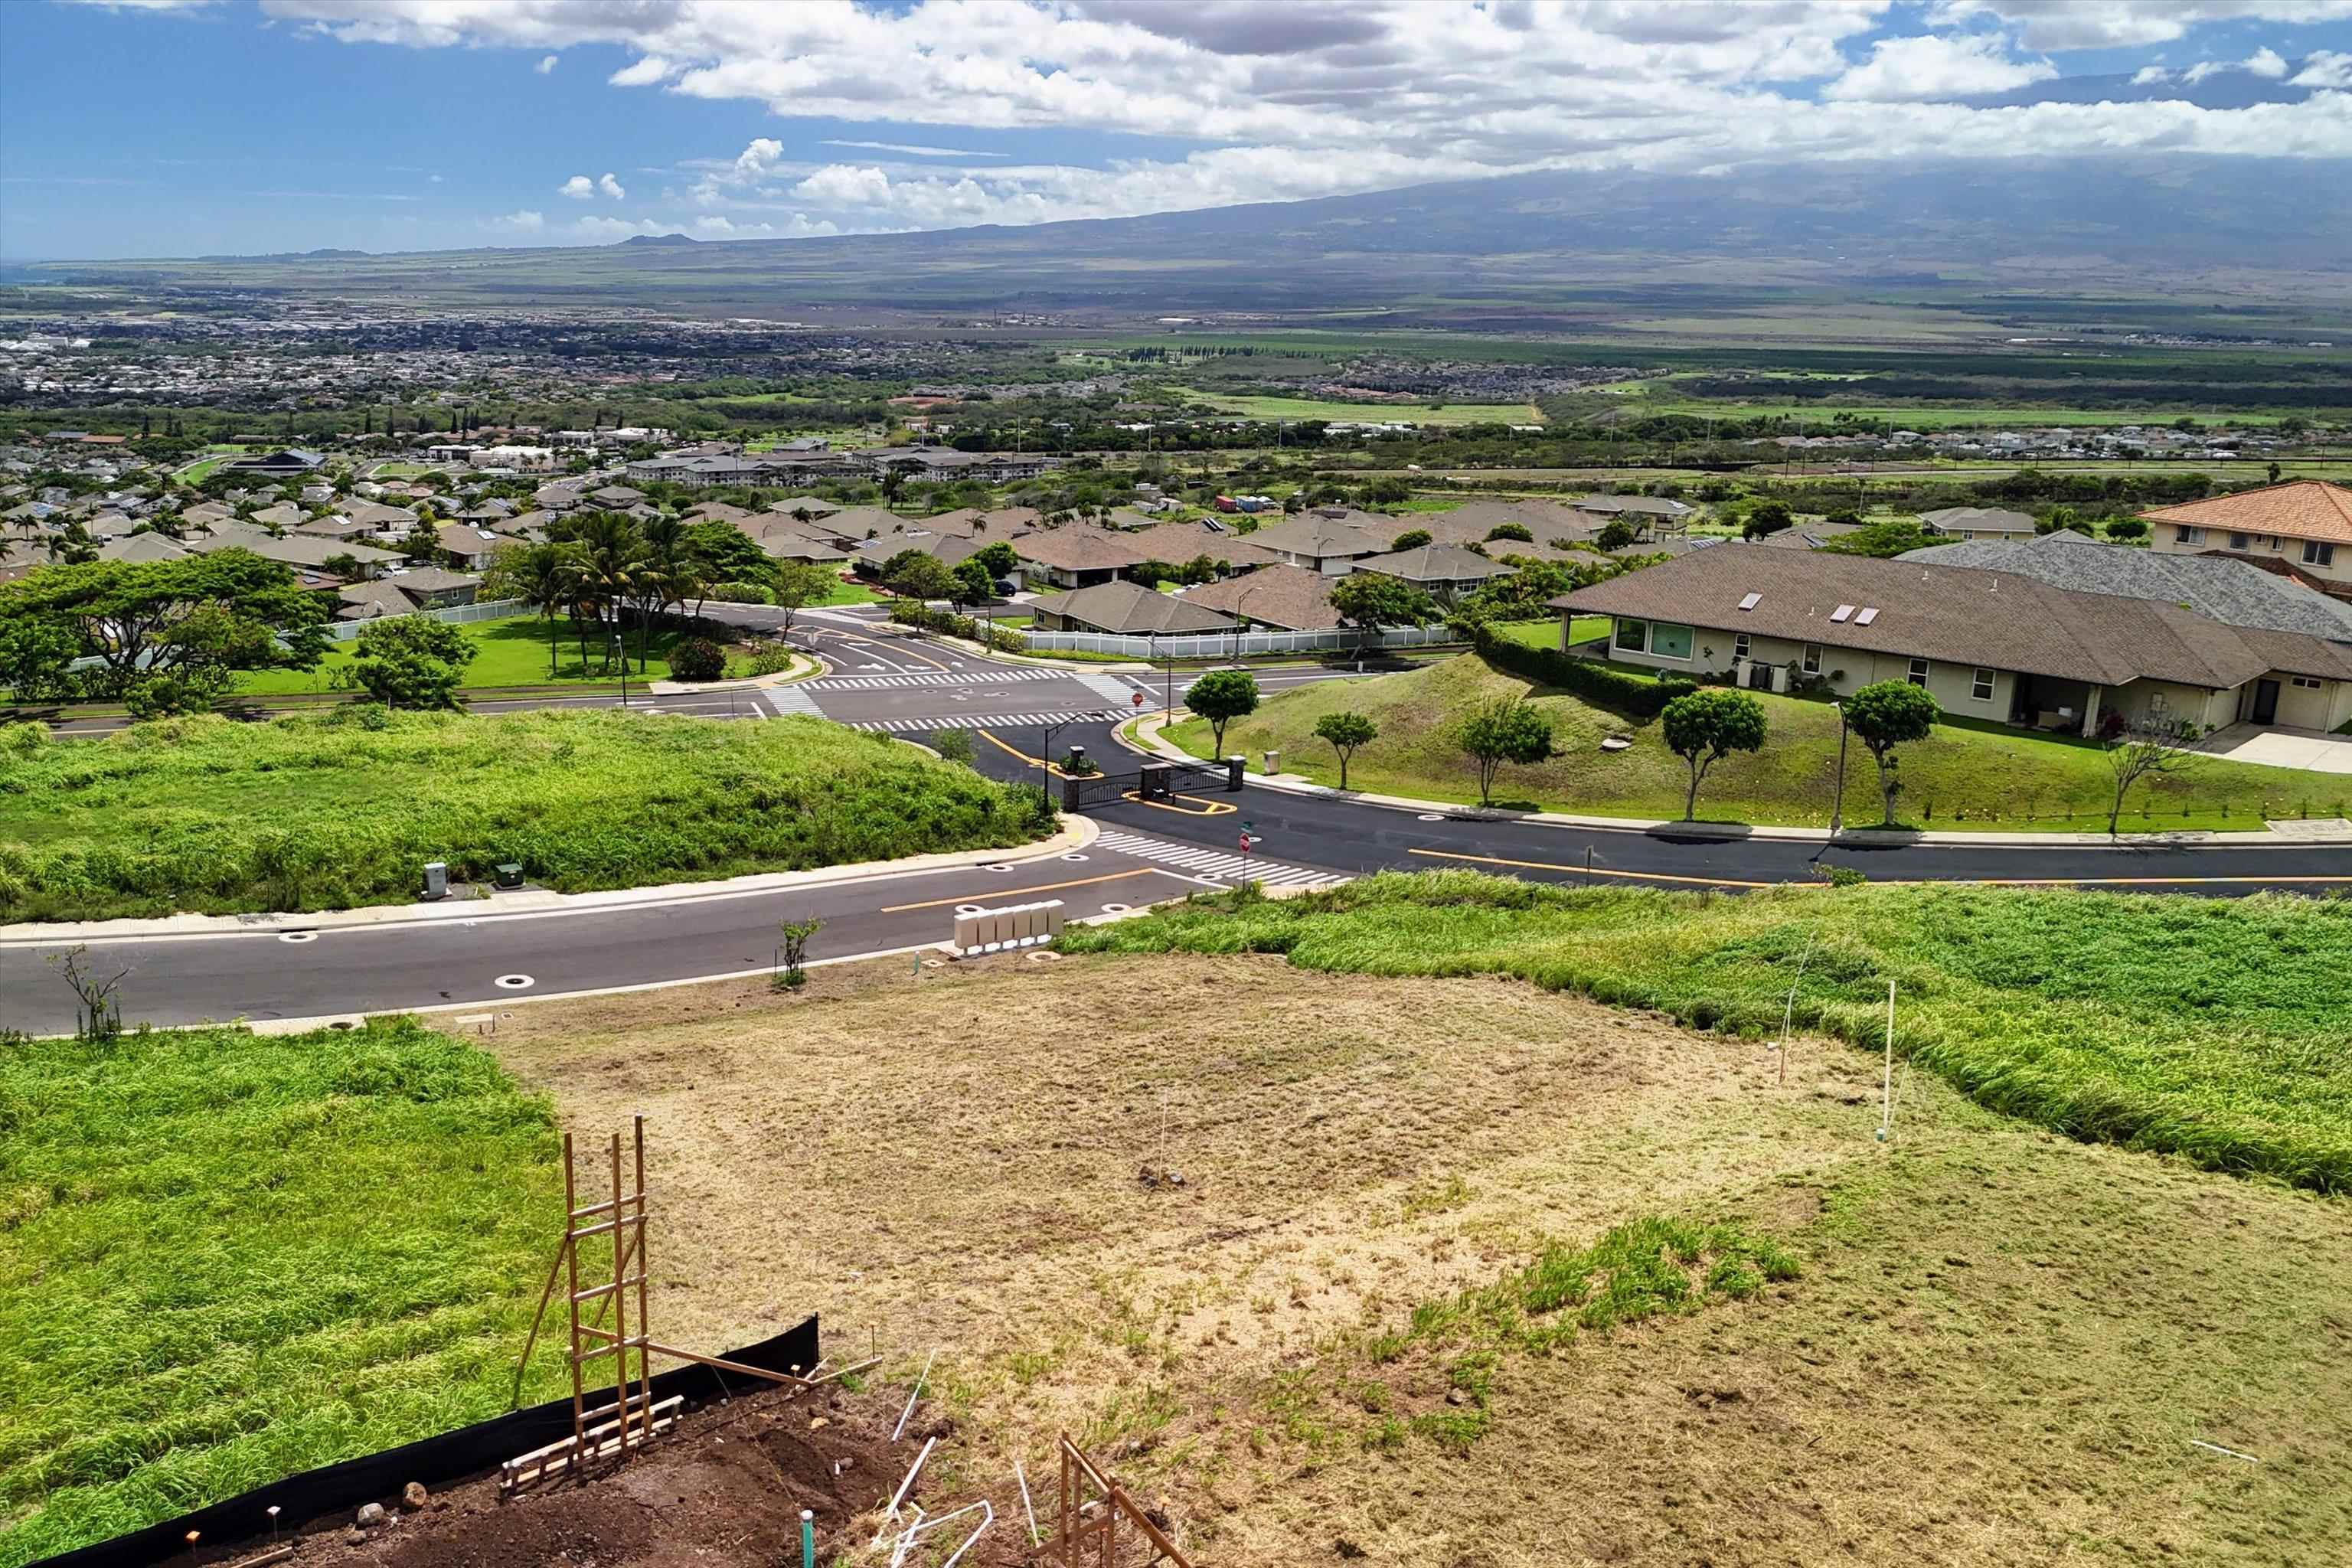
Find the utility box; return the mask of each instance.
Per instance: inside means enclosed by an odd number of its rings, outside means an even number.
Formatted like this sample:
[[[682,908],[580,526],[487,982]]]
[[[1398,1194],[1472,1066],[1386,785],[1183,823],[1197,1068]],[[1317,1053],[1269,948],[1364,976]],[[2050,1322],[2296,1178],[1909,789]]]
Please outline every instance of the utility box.
[[[502,889],[517,889],[522,886],[523,869],[518,863],[501,863],[495,868],[495,886]]]
[[[424,868],[425,882],[422,898],[429,902],[446,899],[448,892],[448,880],[446,862],[436,860],[425,863]]]
[[[1226,758],[1227,779],[1226,789],[1228,793],[1237,793],[1244,790],[1246,763],[1245,755],[1236,754]]]
[[[1173,770],[1167,763],[1146,763],[1139,769],[1139,797],[1145,802],[1171,802],[1173,798]]]

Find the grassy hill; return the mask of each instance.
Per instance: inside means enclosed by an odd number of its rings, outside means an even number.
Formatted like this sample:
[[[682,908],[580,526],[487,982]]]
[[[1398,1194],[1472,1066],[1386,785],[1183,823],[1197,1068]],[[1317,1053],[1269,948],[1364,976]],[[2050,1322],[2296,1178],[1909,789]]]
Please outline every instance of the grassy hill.
[[[1381,736],[1356,752],[1348,782],[1357,791],[1475,803],[1476,777],[1450,734],[1460,715],[1496,696],[1525,695],[1551,718],[1559,756],[1538,767],[1504,767],[1496,785],[1496,803],[1579,814],[1675,819],[1682,816],[1687,769],[1663,743],[1657,720],[1635,720],[1500,670],[1471,654],[1373,679],[1308,684],[1274,697],[1225,731],[1226,752],[1281,751],[1283,769],[1336,785],[1337,757],[1312,731],[1322,714],[1354,710],[1375,720]],[[1900,751],[1900,819],[1941,830],[2103,829],[2113,783],[2101,751],[2082,742],[1958,720],[1942,724],[1929,741]],[[1699,817],[1769,826],[1827,826],[1838,746],[1838,717],[1827,702],[1761,694],[1770,728],[1765,750],[1717,763],[1699,799]],[[2264,816],[2340,815],[2352,797],[2352,779],[2214,760],[2134,790],[2124,829],[2257,828]],[[1875,774],[1867,752],[1855,744],[1848,756],[1844,806],[1848,824],[1871,825],[1881,819]],[[1200,756],[1212,750],[1209,726],[1196,720],[1171,728],[1171,738]],[[1631,750],[1603,753],[1599,742],[1613,733],[1632,738]]]
[[[1012,790],[898,744],[810,718],[719,725],[606,710],[496,715],[397,714],[359,705],[249,725],[213,717],[146,724],[99,741],[56,742],[31,723],[0,731],[0,921],[334,908],[413,900],[426,860],[445,859],[454,879],[486,880],[498,863],[519,862],[529,879],[563,891],[639,886],[1024,843],[1048,830]]]

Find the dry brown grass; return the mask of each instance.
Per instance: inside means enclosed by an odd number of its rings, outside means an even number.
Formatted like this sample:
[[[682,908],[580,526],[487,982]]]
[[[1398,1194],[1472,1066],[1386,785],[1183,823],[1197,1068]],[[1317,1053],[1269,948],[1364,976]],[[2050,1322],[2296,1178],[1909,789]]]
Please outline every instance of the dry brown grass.
[[[590,1135],[645,1110],[661,1206],[653,1242],[656,1324],[684,1343],[718,1349],[818,1310],[835,1349],[880,1341],[902,1377],[936,1344],[934,1384],[961,1419],[956,1472],[1011,1506],[1010,1458],[1040,1467],[1056,1425],[1087,1435],[1221,1563],[1333,1563],[1342,1539],[1371,1562],[1486,1568],[1594,1563],[2023,1562],[2099,1552],[2130,1561],[2326,1562],[2318,1541],[2350,1538],[2352,1226],[2342,1206],[2056,1140],[1993,1118],[1914,1078],[1896,1152],[1874,1145],[1876,1063],[1838,1047],[1801,1044],[1785,1087],[1764,1050],[1502,981],[1392,981],[1300,972],[1276,959],[1008,960],[911,976],[897,964],[815,971],[801,997],[730,985],[515,1009],[490,1044]],[[1545,1236],[1578,1241],[1648,1213],[1741,1217],[1801,1255],[1806,1277],[1756,1301],[1587,1340],[1559,1358],[1507,1363],[1496,1382],[1496,1428],[1463,1459],[1415,1440],[1388,1454],[1286,1434],[1266,1379],[1283,1368],[1349,1366],[1364,1332],[1519,1266]],[[2190,1449],[2189,1436],[2263,1455],[2260,1467]],[[1402,1400],[1433,1395],[1412,1365],[1388,1371]],[[1183,1187],[1147,1188],[1145,1164],[1180,1169]]]

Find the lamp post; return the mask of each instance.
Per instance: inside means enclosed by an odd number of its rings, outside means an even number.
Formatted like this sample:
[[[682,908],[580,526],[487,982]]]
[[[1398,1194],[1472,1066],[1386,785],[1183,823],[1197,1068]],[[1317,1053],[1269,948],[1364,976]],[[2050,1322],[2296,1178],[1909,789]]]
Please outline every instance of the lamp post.
[[[1845,714],[1842,702],[1832,702],[1840,719],[1840,741],[1832,817],[1829,831],[1830,838],[1833,841],[1842,829],[1843,794],[1846,763],[1848,730]]]

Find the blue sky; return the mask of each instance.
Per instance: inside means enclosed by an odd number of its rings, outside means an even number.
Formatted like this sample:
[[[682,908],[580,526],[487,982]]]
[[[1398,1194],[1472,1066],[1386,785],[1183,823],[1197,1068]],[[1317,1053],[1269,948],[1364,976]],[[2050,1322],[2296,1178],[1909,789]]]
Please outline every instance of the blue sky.
[[[11,258],[580,244],[676,229],[713,240],[1029,222],[1302,197],[1552,166],[1727,171],[1755,162],[2177,153],[2352,159],[2352,0],[1689,0],[1671,7],[1617,0],[928,0],[887,5],[830,0],[6,0],[0,10],[0,252]],[[2092,102],[2060,101],[2082,78],[2116,79]]]

